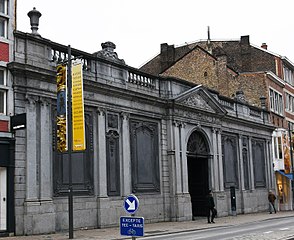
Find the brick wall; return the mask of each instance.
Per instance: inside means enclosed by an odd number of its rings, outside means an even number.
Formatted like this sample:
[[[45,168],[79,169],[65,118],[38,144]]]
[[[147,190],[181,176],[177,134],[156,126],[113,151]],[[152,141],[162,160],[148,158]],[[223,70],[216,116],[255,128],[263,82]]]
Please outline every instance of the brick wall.
[[[181,59],[168,69],[161,75],[166,76],[170,76],[180,78],[196,84],[201,84],[211,89],[218,90],[220,94],[228,97],[232,97],[239,88],[239,84],[236,80],[237,74],[233,71],[227,67],[227,60],[225,56],[222,56],[217,59],[202,49],[200,48],[196,48]]]
[[[9,131],[8,126],[8,121],[6,121],[0,120],[0,132],[8,132]]]
[[[1,42],[0,43],[0,61],[9,62],[9,44]]]

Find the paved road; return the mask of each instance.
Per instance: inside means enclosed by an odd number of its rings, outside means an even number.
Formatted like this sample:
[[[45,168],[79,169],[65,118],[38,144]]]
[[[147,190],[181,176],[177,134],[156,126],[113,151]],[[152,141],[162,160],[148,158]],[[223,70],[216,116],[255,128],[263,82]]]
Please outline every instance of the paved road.
[[[238,225],[230,226],[226,227],[224,226],[207,229],[177,233],[168,234],[157,236],[144,237],[144,239],[149,240],[160,240],[164,239],[183,240],[195,240],[199,239],[212,240],[262,240],[285,239],[294,239],[294,217],[285,217],[287,218],[270,219],[257,222],[245,223]],[[143,239],[142,237],[137,239]]]
[[[216,224],[207,224],[207,218],[200,218],[194,221],[174,222],[146,223],[145,226],[145,239],[161,239],[156,237],[164,236],[161,234],[166,234],[164,239],[172,240],[174,236],[179,236],[179,233],[188,234],[193,232],[217,234],[217,238],[208,235],[205,237],[211,237],[210,239],[218,240],[219,235],[224,235],[229,228],[234,229],[234,231],[240,231],[235,238],[229,235],[227,237],[232,240],[263,240],[276,239],[283,240],[288,239],[284,236],[289,236],[289,234],[294,233],[293,224],[294,211],[283,211],[276,214],[269,214],[268,212],[264,212],[248,214],[242,214],[234,216],[219,217],[215,219]],[[131,239],[131,237],[121,236],[120,233],[119,226],[111,228],[81,230],[75,229],[74,234],[74,238],[80,240],[90,240],[94,239],[105,240]],[[29,236],[18,236],[3,238],[3,240],[67,240],[69,239],[67,231],[59,233]],[[275,221],[279,222],[281,221],[285,221],[275,227],[270,225],[267,229],[254,232],[254,230],[243,232],[237,227],[243,225],[244,227],[252,225],[252,227],[258,228],[261,222],[267,227],[267,222],[277,223]],[[291,219],[289,223],[287,219]],[[191,239],[198,239],[194,237]]]

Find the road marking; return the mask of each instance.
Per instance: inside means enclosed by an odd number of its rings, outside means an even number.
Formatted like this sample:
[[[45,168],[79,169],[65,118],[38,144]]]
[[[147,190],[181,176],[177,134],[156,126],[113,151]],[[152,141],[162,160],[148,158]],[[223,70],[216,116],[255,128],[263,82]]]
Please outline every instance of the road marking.
[[[278,229],[282,231],[289,230],[289,228],[280,228],[282,229]]]
[[[274,231],[266,231],[268,232],[263,232],[266,234],[272,233]]]

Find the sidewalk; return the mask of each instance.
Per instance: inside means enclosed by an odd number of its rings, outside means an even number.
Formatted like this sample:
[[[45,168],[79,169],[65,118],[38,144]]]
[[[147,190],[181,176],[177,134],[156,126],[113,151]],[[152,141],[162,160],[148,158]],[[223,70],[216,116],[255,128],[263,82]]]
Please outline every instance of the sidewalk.
[[[207,224],[207,218],[201,218],[194,221],[176,222],[163,222],[159,223],[145,224],[144,229],[145,231],[144,236],[148,236],[176,232],[190,231],[200,229],[209,228],[232,225],[236,225],[248,222],[252,222],[276,218],[280,218],[294,215],[294,211],[285,211],[281,212],[277,212],[277,214],[270,214],[266,212],[262,213],[257,213],[242,215],[215,218],[215,224]],[[74,230],[74,239],[88,240],[93,239],[113,240],[116,239],[131,239],[131,237],[121,236],[119,227],[113,228],[98,229],[84,230]],[[68,239],[68,232],[64,232],[62,233],[41,235],[29,236],[13,237],[1,238],[7,240],[63,240]]]

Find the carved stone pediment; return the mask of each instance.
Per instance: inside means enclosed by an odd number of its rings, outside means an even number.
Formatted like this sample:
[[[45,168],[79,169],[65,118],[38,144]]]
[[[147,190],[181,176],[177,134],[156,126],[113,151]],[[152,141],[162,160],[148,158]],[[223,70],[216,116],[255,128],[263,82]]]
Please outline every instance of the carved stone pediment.
[[[181,102],[179,103],[196,108],[198,108],[209,111],[210,112],[214,112],[214,109],[205,101],[201,95],[197,94],[193,94],[185,99]]]
[[[226,114],[226,111],[217,100],[217,99],[212,96],[212,94],[211,94],[200,85],[188,90],[188,91],[184,92],[175,98],[174,99],[176,105],[180,105],[185,106],[194,110],[202,110],[210,113],[214,113],[222,115]]]

